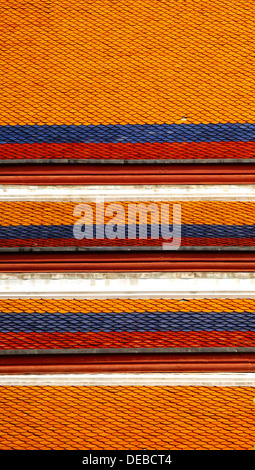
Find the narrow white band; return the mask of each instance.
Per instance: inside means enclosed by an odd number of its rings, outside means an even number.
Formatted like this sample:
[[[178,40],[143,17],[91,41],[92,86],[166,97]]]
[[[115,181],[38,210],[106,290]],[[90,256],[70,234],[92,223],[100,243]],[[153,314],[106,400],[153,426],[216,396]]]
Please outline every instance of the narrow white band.
[[[219,387],[237,387],[241,386],[246,387],[248,386],[255,387],[255,373],[163,373],[110,373],[106,374],[57,374],[25,375],[0,375],[0,386],[196,386]]]
[[[0,275],[0,298],[102,298],[189,298],[255,298],[255,273],[139,273],[125,273],[113,274],[109,273],[65,274],[21,274]]]
[[[26,185],[1,185],[0,190],[0,200],[8,201],[15,200],[20,201],[24,200],[31,201],[58,201],[62,200],[75,201],[96,201],[100,202],[100,198],[106,201],[136,201],[141,200],[168,201],[191,200],[220,200],[224,201],[231,200],[255,201],[255,185],[229,185],[225,184],[219,185],[197,185],[191,184],[189,185],[87,185],[46,186]]]

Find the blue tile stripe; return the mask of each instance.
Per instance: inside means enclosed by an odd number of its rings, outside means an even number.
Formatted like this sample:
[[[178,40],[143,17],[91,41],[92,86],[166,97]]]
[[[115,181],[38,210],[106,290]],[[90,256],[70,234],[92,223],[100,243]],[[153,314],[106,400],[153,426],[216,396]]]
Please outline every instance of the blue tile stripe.
[[[169,312],[163,313],[159,312],[131,313],[91,313],[87,314],[76,314],[68,313],[62,314],[18,313],[0,314],[0,332],[73,332],[131,332],[186,331],[255,331],[255,313],[244,312],[240,313],[219,313],[213,312],[205,313],[201,312],[197,313]]]
[[[246,142],[255,140],[255,123],[241,123],[195,124],[146,124],[142,125],[138,124],[132,125],[128,124],[124,125],[62,125],[12,125],[0,126],[0,144],[13,143],[117,143],[126,143],[167,142],[171,143],[176,142],[224,142],[239,141]]]
[[[18,226],[0,226],[0,239],[8,239],[12,240],[19,239],[56,239],[60,238],[65,239],[73,239],[73,225],[32,225],[26,226],[20,225]],[[255,238],[255,225],[225,225],[193,224],[183,224],[181,227],[181,233],[182,237],[194,237],[201,238],[205,237],[210,238]],[[128,239],[128,232],[135,238],[139,239],[139,226],[131,223],[129,226],[125,225],[125,239]],[[151,225],[141,224],[142,233],[146,233],[147,228],[147,237],[150,238],[151,234]],[[102,225],[98,225],[97,228],[99,233],[106,238],[104,231],[105,227]],[[96,227],[94,224],[93,229],[93,238],[96,238]],[[169,225],[169,230],[172,230],[172,225]],[[161,229],[160,232],[160,239],[161,237]],[[129,227],[130,232],[127,231]]]

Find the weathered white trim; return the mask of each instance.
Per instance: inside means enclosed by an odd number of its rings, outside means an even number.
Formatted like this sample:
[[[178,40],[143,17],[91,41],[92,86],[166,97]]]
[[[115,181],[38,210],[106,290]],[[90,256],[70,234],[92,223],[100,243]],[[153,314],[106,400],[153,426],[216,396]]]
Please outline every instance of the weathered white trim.
[[[191,185],[87,185],[69,185],[63,186],[57,185],[53,186],[19,185],[0,185],[0,201],[10,201],[14,200],[19,201],[25,200],[30,201],[58,201],[62,200],[75,201],[99,201],[101,197],[106,201],[119,201],[130,200],[134,201],[143,200],[177,201],[182,200],[220,200],[225,201],[230,200],[255,201],[255,185],[229,185],[225,184],[219,185]]]
[[[163,373],[119,373],[95,374],[62,374],[4,375],[0,375],[0,386],[196,386],[219,387],[237,387],[241,386],[246,387],[248,386],[255,387],[255,373]]]
[[[209,273],[204,273],[115,273],[61,274],[20,274],[0,275],[0,298],[102,298],[213,298],[218,297],[237,298],[244,297],[248,298],[255,297],[255,273]]]

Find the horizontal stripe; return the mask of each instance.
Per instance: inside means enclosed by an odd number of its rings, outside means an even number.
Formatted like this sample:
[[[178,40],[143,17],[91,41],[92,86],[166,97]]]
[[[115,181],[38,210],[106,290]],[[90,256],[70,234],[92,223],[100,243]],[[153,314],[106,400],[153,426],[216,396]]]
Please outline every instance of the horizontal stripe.
[[[164,142],[164,143],[105,143],[65,143],[59,144],[55,143],[31,144],[4,144],[0,145],[0,160],[25,159],[69,159],[76,160],[80,159],[103,160],[146,160],[155,159],[180,160],[185,159],[189,160],[198,159],[249,159],[253,160],[255,157],[255,142],[229,142],[173,143]]]
[[[91,126],[78,125],[80,126],[54,125],[50,126],[46,125],[20,126],[21,125],[12,126],[8,125],[0,127],[0,144],[17,143],[23,144],[44,143],[110,143],[127,142],[131,143],[162,142],[215,142],[225,142],[240,141],[247,142],[255,140],[255,124],[246,123],[240,124],[238,123],[218,124],[147,124],[105,125]]]
[[[15,201],[16,204],[24,203],[20,207],[24,208],[28,202],[40,203],[39,207],[50,208],[49,213],[54,207],[47,204],[60,204],[62,214],[63,204],[71,205],[68,207],[73,210],[74,202],[78,203],[83,202],[93,203],[97,202],[119,202],[124,205],[128,203],[151,202],[167,202],[171,204],[178,201],[184,204],[189,203],[187,206],[193,202],[192,211],[195,207],[194,201],[198,207],[206,205],[216,204],[219,209],[224,207],[234,208],[236,204],[242,204],[242,210],[246,207],[246,203],[255,202],[255,184],[172,184],[134,185],[130,184],[126,185],[76,185],[72,186],[68,185],[7,185],[5,184],[0,186],[0,194],[1,208],[4,207],[4,211],[8,211],[9,203]],[[12,217],[16,212],[12,209]],[[251,208],[253,212],[253,204]],[[213,215],[215,218],[215,210]]]
[[[24,247],[38,248],[57,247],[104,247],[106,248],[114,246],[117,250],[117,247],[132,247],[150,247],[148,246],[162,247],[164,243],[168,242],[161,240],[150,240],[152,239],[142,240],[137,239],[135,240],[114,240],[114,241],[106,239],[79,240],[66,238],[62,239],[57,238],[47,239],[42,239],[35,238],[31,239],[0,239],[0,248],[13,248],[18,249]],[[188,238],[182,237],[181,243],[181,247],[187,246],[188,247],[196,247],[200,249],[205,246],[209,248],[217,246],[221,247],[223,249],[226,247],[251,247],[255,246],[255,242],[254,238],[210,238],[206,237],[200,238]],[[165,243],[165,249],[168,249]]]
[[[119,225],[126,223],[131,223],[154,224],[158,222],[164,224],[173,223],[174,204],[180,204],[181,216],[181,224],[194,227],[195,223],[199,227],[225,225],[249,227],[255,224],[255,203],[246,201],[175,201],[152,201],[117,201],[118,206],[117,219]],[[1,227],[6,227],[15,230],[15,226],[30,226],[41,227],[39,225],[65,228],[64,227],[78,222],[84,214],[82,210],[83,206],[78,206],[79,202],[65,202],[51,201],[47,202],[37,201],[20,201],[0,201],[0,215]],[[103,207],[95,205],[97,204],[89,201],[85,203],[90,207],[86,206],[87,226],[96,221],[96,216],[100,216],[100,220],[109,226],[113,225],[114,220],[111,211],[117,208],[108,205],[112,203],[105,203]],[[74,210],[78,205],[75,217],[73,214]],[[223,185],[222,192],[224,194],[225,187]],[[107,207],[110,212],[107,216]],[[153,215],[149,210],[152,209]]]
[[[21,225],[17,226],[10,226],[6,227],[0,226],[0,239],[30,239],[35,238],[46,239],[75,238],[73,233],[74,227],[65,225],[34,225],[26,226]],[[181,228],[181,237],[200,238],[251,238],[255,237],[255,225],[230,225],[208,225],[204,224],[198,225],[194,224],[190,225],[182,223]],[[152,230],[158,229],[159,233],[159,238],[164,241],[171,240],[171,234],[168,239],[162,236],[162,229],[166,233],[173,231],[173,226],[164,224],[159,226],[143,224],[138,225],[132,224],[123,226],[118,223],[118,230],[124,229],[123,240],[128,239],[142,238],[142,236],[151,237]],[[93,231],[89,239],[91,244],[93,239],[107,239],[106,226],[93,224]],[[107,227],[114,235],[116,226],[108,224]],[[115,238],[110,243],[115,245]],[[85,236],[85,244],[87,238]],[[86,225],[87,229],[90,226]]]
[[[165,313],[170,312],[191,312],[198,313],[202,312],[206,313],[215,312],[219,314],[230,313],[236,312],[241,313],[247,312],[251,313],[255,312],[255,299],[235,298],[228,299],[224,298],[184,299],[168,299],[160,298],[142,299],[122,298],[114,299],[50,299],[18,298],[2,299],[0,296],[0,312],[8,314],[11,313],[26,313],[30,314],[39,313],[66,314],[70,313],[77,314],[83,313],[88,314],[92,312],[95,314],[106,313],[132,313],[136,312],[140,314],[148,311],[152,313],[157,312]]]
[[[140,299],[157,299],[162,298],[171,299],[213,299],[225,298],[230,300],[243,298],[246,300],[251,298],[254,302],[255,282],[254,273],[196,272],[184,272],[122,273],[111,273],[107,272],[97,273],[93,272],[87,273],[52,273],[48,272],[44,274],[39,273],[35,274],[27,273],[0,274],[0,298],[5,299],[13,299],[14,302],[23,298],[25,302],[28,298],[37,300],[44,299],[89,299],[101,301],[101,299]]]
[[[200,348],[231,347],[235,348],[240,347],[255,347],[255,333],[250,331],[249,332],[233,331],[224,331],[218,332],[214,331],[206,332],[201,331],[197,332],[193,331],[187,332],[172,332],[127,332],[119,333],[113,332],[83,333],[79,332],[73,333],[68,332],[60,333],[34,333],[15,333],[0,333],[0,351],[2,350],[57,349],[112,348]]]
[[[0,375],[0,388],[4,387],[45,386],[85,386],[89,387],[98,386],[145,386],[149,387],[160,386],[174,387],[178,386],[215,387],[253,387],[255,384],[255,374],[251,373],[164,373],[147,373],[139,374],[125,373],[91,374],[48,374],[36,375],[32,374],[26,375]],[[11,388],[8,392],[11,393]]]
[[[196,2],[192,0],[178,2],[171,0],[165,2],[120,0],[116,3],[103,0],[86,3],[86,10],[82,2],[78,4],[79,15],[74,14],[73,0],[66,0],[60,4],[57,0],[51,2],[50,20],[47,4],[43,4],[39,9],[30,4],[25,11],[13,3],[10,8],[8,1],[4,0],[1,4],[3,21],[1,32],[2,41],[0,66],[4,72],[0,110],[0,124],[74,124],[124,123],[219,122],[254,122],[254,59],[253,52],[254,24],[254,4],[252,0],[231,0],[231,9],[228,1],[213,0],[209,2]]]
[[[255,332],[255,313],[220,313],[210,312],[209,314],[201,312],[197,313],[191,312],[185,313],[181,312],[171,313],[147,312],[140,314],[136,312],[134,313],[117,313],[119,314],[105,313],[96,314],[90,313],[85,315],[68,313],[62,314],[37,313],[33,314],[21,313],[17,314],[11,313],[8,314],[0,313],[0,331],[3,332],[116,332],[137,332],[178,331],[251,331]]]

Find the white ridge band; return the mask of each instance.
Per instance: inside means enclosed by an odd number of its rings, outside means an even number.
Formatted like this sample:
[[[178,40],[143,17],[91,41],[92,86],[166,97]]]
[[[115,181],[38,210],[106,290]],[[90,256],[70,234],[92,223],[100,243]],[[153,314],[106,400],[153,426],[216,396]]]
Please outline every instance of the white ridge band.
[[[0,274],[0,298],[86,298],[100,299],[121,298],[177,298],[255,298],[255,273],[232,273],[194,272],[180,273],[176,272],[168,273],[161,272],[157,273],[89,273],[83,274],[79,273],[67,274],[57,273],[31,274],[27,273],[13,274]]]
[[[251,184],[240,185],[236,184],[230,185],[227,184],[213,185],[189,184],[185,185],[154,185],[68,185],[64,186],[58,185],[54,186],[28,185],[0,185],[0,201],[20,201],[24,200],[29,201],[71,201],[84,202],[82,201],[100,202],[100,198],[106,201],[140,201],[144,200],[163,201],[198,200],[241,201],[255,201],[255,185]]]
[[[255,373],[104,373],[100,374],[94,373],[88,374],[54,374],[10,375],[0,375],[0,386],[195,386],[218,387],[255,387]]]

